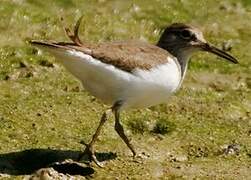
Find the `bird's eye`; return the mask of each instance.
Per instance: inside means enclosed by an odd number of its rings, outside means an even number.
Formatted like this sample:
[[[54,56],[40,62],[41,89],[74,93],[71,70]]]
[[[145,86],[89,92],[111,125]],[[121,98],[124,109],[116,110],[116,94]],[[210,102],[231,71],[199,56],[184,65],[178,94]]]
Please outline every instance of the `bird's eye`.
[[[188,39],[186,40],[191,39],[192,39],[194,35],[193,34],[191,31],[187,30],[183,30],[180,32],[180,36],[184,39]]]

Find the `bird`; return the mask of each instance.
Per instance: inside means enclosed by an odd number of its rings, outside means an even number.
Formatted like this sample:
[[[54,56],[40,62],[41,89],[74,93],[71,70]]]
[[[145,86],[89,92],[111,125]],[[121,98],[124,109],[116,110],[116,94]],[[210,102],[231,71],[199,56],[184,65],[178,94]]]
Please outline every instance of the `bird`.
[[[99,99],[110,107],[103,113],[98,126],[90,142],[86,146],[81,157],[86,154],[90,162],[94,161],[98,166],[102,167],[101,163],[96,159],[94,146],[103,126],[111,114],[114,114],[115,123],[114,128],[135,157],[137,153],[135,149],[129,138],[128,138],[120,121],[120,113],[129,109],[136,109],[145,108],[159,104],[168,103],[170,96],[180,88],[186,74],[187,69],[190,57],[195,53],[201,51],[212,53],[237,65],[238,61],[235,57],[212,45],[206,41],[201,30],[198,28],[189,24],[181,23],[174,23],[166,27],[156,44],[130,40],[126,41],[119,41],[92,43],[81,41],[78,34],[80,24],[82,17],[76,23],[73,30],[65,27],[65,31],[71,42],[59,42],[47,40],[31,40],[30,43],[35,46],[50,53],[72,74],[81,82],[83,86],[90,94]]]

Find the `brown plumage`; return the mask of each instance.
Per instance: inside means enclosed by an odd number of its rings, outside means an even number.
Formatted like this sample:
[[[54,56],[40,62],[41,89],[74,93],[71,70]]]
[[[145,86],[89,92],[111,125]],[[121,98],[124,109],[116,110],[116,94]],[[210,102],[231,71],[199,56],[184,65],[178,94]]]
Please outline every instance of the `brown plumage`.
[[[45,41],[31,41],[32,44],[42,45],[65,49],[81,51],[104,63],[113,65],[114,66],[125,71],[130,72],[137,68],[148,70],[160,64],[166,63],[168,61],[168,57],[173,56],[165,50],[154,45],[146,44],[148,43],[130,41],[124,42],[110,42],[94,44],[84,44],[86,43],[80,44],[59,42],[59,43],[55,42]]]

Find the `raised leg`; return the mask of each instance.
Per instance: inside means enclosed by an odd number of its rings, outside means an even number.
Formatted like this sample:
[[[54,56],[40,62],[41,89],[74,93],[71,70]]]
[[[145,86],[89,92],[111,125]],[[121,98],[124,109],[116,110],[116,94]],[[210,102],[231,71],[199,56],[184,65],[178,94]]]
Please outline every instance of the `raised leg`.
[[[99,167],[103,167],[102,166],[98,161],[95,155],[95,152],[93,147],[95,142],[96,142],[99,135],[101,131],[102,126],[104,125],[108,118],[107,119],[107,115],[109,115],[111,111],[110,108],[109,110],[105,111],[102,116],[98,127],[92,138],[90,143],[89,144],[85,144],[86,146],[86,147],[83,153],[81,153],[78,159],[79,160],[80,160],[86,155],[87,155],[90,161],[94,161]]]
[[[126,144],[133,154],[133,156],[136,156],[136,152],[133,146],[130,142],[130,141],[126,135],[125,134],[123,127],[120,123],[120,116],[119,109],[121,105],[119,102],[118,104],[116,103],[113,107],[112,109],[114,113],[115,117],[115,129],[118,134]]]

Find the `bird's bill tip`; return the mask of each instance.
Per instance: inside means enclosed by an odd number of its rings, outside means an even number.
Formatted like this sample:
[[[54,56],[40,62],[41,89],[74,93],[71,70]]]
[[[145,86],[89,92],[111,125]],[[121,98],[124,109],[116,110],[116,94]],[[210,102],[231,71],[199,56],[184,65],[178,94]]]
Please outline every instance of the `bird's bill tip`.
[[[211,45],[207,43],[203,43],[201,47],[202,47],[203,50],[214,54],[227,60],[235,64],[238,64],[239,63],[237,59],[224,51]]]

